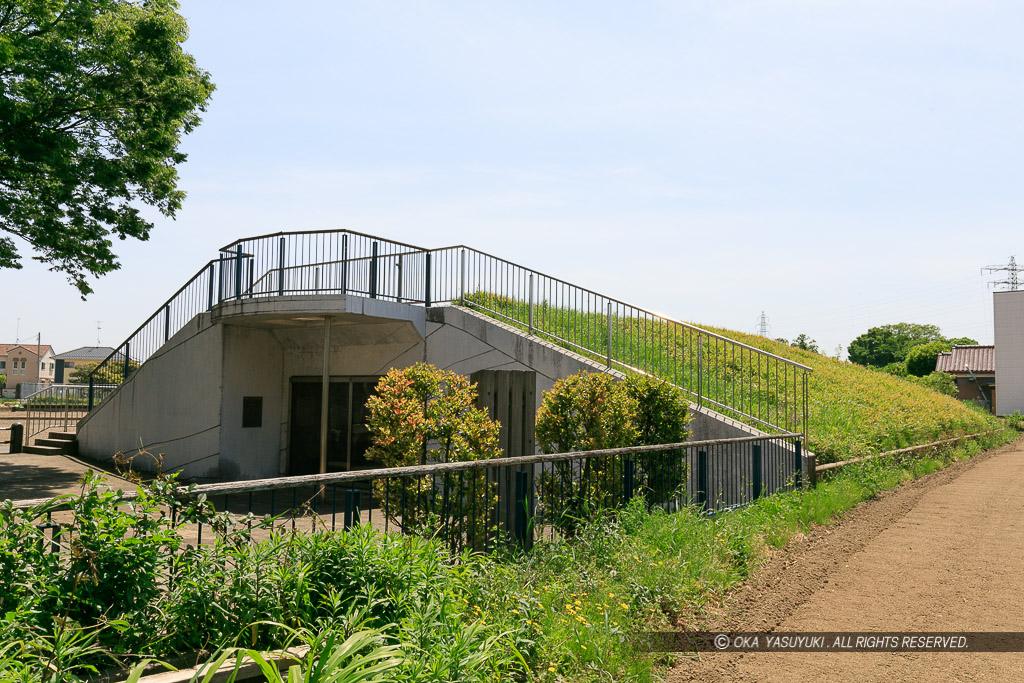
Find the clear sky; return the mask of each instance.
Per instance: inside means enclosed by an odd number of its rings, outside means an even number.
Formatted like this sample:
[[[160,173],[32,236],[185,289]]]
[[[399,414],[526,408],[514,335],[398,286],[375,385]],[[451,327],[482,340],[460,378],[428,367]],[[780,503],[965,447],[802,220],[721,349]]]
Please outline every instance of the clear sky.
[[[184,0],[181,9],[192,30],[187,46],[218,86],[202,126],[183,143],[189,159],[180,172],[188,197],[176,221],[159,218],[150,241],[118,243],[122,269],[99,280],[85,303],[63,278],[32,262],[20,271],[0,270],[5,302],[0,341],[39,334],[59,352],[97,342],[117,346],[222,246],[239,237],[283,230],[348,228],[429,247],[463,243],[678,319],[753,332],[763,310],[774,338],[809,334],[829,354],[872,326],[903,321],[938,324],[946,334],[992,342],[992,296],[979,267],[1023,257],[1024,7],[1020,2],[860,0],[632,2],[277,2]]]

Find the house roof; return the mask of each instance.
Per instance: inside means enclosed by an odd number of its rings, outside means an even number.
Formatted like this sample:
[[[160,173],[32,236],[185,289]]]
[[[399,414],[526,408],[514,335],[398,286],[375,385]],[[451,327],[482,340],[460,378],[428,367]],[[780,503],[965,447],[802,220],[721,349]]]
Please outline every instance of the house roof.
[[[84,346],[55,356],[55,359],[62,360],[76,360],[103,361],[115,351],[112,347],[98,346]]]
[[[31,343],[23,344],[16,343],[8,344],[0,343],[0,355],[9,355],[11,351],[18,348],[22,348],[32,355],[36,355],[36,345]],[[39,346],[41,356],[45,356],[47,353],[52,352],[52,347],[48,344]]]
[[[995,374],[995,360],[994,345],[973,345],[971,346],[954,346],[950,352],[941,353],[937,360],[936,371],[967,374],[967,367],[976,374]]]

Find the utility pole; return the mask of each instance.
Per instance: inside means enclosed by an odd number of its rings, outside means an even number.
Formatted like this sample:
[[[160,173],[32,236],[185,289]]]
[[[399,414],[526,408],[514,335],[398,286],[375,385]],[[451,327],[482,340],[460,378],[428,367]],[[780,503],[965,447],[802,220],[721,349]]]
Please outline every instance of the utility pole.
[[[1019,266],[1016,262],[1014,256],[1010,256],[1008,265],[994,265],[981,268],[982,274],[986,272],[1005,272],[1008,274],[1007,279],[999,281],[990,281],[988,284],[995,287],[1003,286],[1005,290],[1012,291],[1017,291],[1020,287],[1020,279],[1017,274],[1024,272],[1024,266]]]

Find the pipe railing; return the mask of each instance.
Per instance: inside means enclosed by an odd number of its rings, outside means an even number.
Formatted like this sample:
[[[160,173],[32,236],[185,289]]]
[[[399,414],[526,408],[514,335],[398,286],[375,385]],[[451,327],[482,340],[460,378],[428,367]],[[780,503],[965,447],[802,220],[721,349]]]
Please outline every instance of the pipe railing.
[[[663,316],[465,246],[429,249],[346,230],[279,233],[242,239],[228,245],[177,292],[94,371],[93,382],[120,384],[191,319],[226,302],[271,296],[348,294],[426,306],[457,304],[473,309],[606,365],[610,369],[651,374],[682,388],[695,404],[771,432],[807,432],[808,378],[811,368],[698,327]]]

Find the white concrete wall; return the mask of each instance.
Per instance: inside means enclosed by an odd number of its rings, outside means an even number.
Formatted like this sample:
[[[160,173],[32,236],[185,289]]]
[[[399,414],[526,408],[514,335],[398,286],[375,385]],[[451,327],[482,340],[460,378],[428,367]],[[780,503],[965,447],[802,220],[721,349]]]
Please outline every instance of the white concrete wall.
[[[281,379],[284,351],[274,333],[267,329],[230,325],[224,325],[223,364],[223,385],[221,415],[219,475],[228,479],[264,478],[277,476],[279,472],[283,393]],[[242,428],[242,408],[244,396],[258,396],[263,398],[262,426],[257,428]]]
[[[1006,415],[1018,411],[1024,412],[1024,291],[1003,291],[994,293],[994,313],[996,410],[998,415]]]
[[[202,314],[183,328],[137,370],[130,379],[80,422],[78,428],[79,453],[87,457],[103,461],[120,451],[129,456],[136,454],[142,448],[154,455],[164,453],[164,471],[182,470],[186,477],[210,476],[217,472],[220,447],[222,359],[222,326],[209,324],[209,314]],[[135,459],[136,469],[151,471],[154,463],[148,458],[141,456]]]

